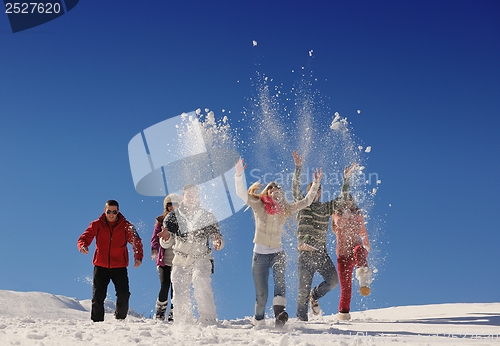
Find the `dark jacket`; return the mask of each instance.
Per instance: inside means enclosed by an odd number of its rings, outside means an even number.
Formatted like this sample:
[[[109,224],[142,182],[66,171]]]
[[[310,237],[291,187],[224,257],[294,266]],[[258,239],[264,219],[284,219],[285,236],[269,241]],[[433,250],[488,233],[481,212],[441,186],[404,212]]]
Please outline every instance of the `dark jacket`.
[[[117,223],[112,229],[106,219],[104,212],[97,220],[91,222],[89,226],[79,238],[77,244],[79,250],[84,245],[89,247],[95,237],[96,239],[96,248],[93,260],[93,265],[108,268],[120,268],[127,267],[129,263],[127,243],[132,244],[134,259],[142,261],[143,257],[143,247],[141,239],[134,227],[131,223],[127,221],[123,215],[119,212]]]

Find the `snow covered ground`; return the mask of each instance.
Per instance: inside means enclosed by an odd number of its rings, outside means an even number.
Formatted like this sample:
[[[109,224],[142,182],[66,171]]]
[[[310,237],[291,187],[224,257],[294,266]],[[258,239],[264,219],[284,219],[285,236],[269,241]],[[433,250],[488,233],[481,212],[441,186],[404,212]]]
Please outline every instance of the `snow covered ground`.
[[[466,303],[393,307],[352,313],[353,321],[339,323],[333,315],[316,318],[306,323],[291,318],[284,329],[276,329],[269,318],[265,327],[252,328],[250,317],[234,320],[223,320],[217,326],[179,325],[131,316],[124,321],[115,321],[111,313],[107,313],[104,323],[94,323],[90,321],[89,306],[91,302],[40,292],[0,291],[0,345],[36,345],[41,346],[64,345],[167,345],[171,346],[210,345],[226,344],[231,345],[342,345],[388,345],[401,344],[409,346],[420,345],[500,345],[500,303]]]

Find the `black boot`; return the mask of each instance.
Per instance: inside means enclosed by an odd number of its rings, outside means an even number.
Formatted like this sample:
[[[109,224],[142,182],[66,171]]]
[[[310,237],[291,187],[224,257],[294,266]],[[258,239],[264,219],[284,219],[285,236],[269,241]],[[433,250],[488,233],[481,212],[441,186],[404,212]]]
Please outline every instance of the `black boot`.
[[[275,326],[278,327],[283,327],[288,320],[288,314],[285,310],[285,306],[281,305],[274,305],[275,321]]]
[[[155,319],[160,320],[165,320],[166,310],[168,302],[169,301],[161,302],[158,300],[157,299],[156,306],[156,310]]]
[[[168,323],[169,322],[173,322],[174,320],[173,310],[173,306],[172,304],[167,318]]]

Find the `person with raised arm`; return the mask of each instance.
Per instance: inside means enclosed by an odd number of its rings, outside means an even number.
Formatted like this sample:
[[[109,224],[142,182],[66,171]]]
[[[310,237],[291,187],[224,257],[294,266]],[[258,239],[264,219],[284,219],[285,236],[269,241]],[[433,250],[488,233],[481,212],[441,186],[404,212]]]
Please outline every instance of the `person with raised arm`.
[[[286,256],[282,246],[282,236],[286,219],[298,211],[308,206],[313,200],[317,192],[322,175],[322,169],[314,170],[314,180],[308,194],[300,202],[288,203],[281,187],[275,182],[270,182],[264,189],[259,192],[262,186],[259,182],[254,183],[247,189],[244,185],[242,176],[247,166],[241,157],[235,167],[235,177],[236,193],[246,204],[252,208],[255,222],[254,246],[253,250],[252,271],[256,294],[256,300],[253,321],[254,326],[264,325],[265,309],[267,301],[269,273],[272,269],[274,284],[273,308],[275,317],[275,326],[282,327],[288,321],[288,314],[286,310],[286,284],[285,280]]]
[[[332,229],[336,235],[337,245],[336,250],[341,292],[339,306],[339,311],[336,317],[340,320],[350,320],[350,305],[352,293],[352,276],[354,267],[357,267],[356,274],[360,287],[360,292],[364,297],[370,294],[371,271],[368,266],[367,256],[370,249],[370,245],[362,211],[355,202],[351,194],[348,193],[340,195],[341,202],[339,207],[333,215]]]
[[[326,249],[327,235],[330,217],[340,207],[340,197],[326,202],[321,202],[322,187],[320,186],[311,204],[298,212],[297,218],[298,222],[297,236],[298,240],[298,294],[296,308],[297,318],[302,321],[308,321],[308,303],[313,315],[319,315],[321,311],[318,300],[324,296],[338,285],[338,275],[334,264]],[[292,154],[295,165],[295,169],[292,181],[292,192],[294,201],[298,202],[305,197],[301,189],[302,156],[295,150]],[[349,179],[358,163],[354,163],[349,167],[344,167],[342,193],[349,193]],[[311,289],[314,276],[316,272],[323,276],[323,281]],[[311,188],[312,182],[306,187],[306,194]]]

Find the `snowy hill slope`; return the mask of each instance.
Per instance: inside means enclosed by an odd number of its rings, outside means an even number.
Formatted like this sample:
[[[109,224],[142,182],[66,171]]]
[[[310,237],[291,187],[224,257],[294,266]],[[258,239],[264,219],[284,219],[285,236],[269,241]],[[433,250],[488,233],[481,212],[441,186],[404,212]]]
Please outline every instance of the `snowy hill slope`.
[[[88,312],[77,299],[41,292],[27,292],[5,291],[0,291],[0,317],[29,317],[47,319],[57,319],[62,317],[66,318],[77,319],[85,318],[88,314]]]
[[[186,325],[171,324],[138,317],[130,316],[124,321],[115,321],[110,311],[102,323],[91,323],[88,309],[91,302],[40,292],[0,291],[0,345],[35,345],[39,346],[58,345],[163,345],[175,346],[228,344],[233,345],[343,345],[392,345],[401,343],[407,346],[422,345],[500,345],[500,303],[466,303],[395,307],[352,313],[353,320],[349,322],[338,322],[334,315],[317,317],[306,323],[291,318],[284,329],[275,329],[270,318],[265,327],[253,328],[250,317],[221,322],[216,326]],[[112,306],[107,307],[112,311]]]

